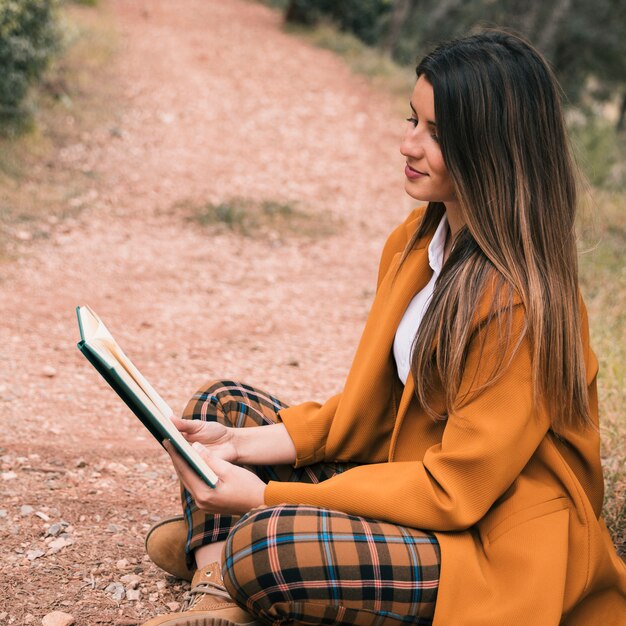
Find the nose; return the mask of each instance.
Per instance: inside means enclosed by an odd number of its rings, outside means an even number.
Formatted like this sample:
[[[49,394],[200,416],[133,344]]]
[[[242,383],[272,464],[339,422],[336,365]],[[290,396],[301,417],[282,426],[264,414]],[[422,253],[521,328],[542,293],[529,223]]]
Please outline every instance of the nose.
[[[414,127],[409,124],[406,130],[400,145],[400,151],[403,156],[417,159],[424,155],[422,140],[417,127]]]

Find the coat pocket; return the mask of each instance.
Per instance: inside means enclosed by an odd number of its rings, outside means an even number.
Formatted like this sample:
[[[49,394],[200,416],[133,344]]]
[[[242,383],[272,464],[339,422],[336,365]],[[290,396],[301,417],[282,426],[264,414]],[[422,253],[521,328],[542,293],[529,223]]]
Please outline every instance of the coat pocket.
[[[486,527],[482,528],[482,533],[489,543],[493,543],[508,532],[521,524],[528,522],[539,517],[545,516],[569,507],[569,499],[563,495],[525,508],[511,513],[503,510],[499,511],[495,511],[493,516]]]

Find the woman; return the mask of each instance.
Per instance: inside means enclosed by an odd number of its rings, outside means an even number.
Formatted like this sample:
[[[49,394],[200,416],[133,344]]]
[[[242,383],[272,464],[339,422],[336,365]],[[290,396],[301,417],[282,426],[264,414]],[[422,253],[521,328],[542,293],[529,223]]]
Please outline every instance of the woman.
[[[420,62],[401,154],[406,158],[406,192],[428,205],[414,210],[390,236],[382,252],[376,296],[343,391],[323,404],[307,403],[288,408],[271,395],[237,383],[215,381],[195,395],[177,426],[195,444],[221,479],[215,490],[208,489],[173,451],[169,452],[183,484],[184,517],[158,524],[147,537],[148,554],[166,570],[193,579],[190,603],[179,614],[154,618],[144,626],[300,622],[311,624],[596,625],[626,624],[626,568],[616,554],[601,516],[603,484],[599,453],[596,387],[597,360],[590,348],[586,312],[578,291],[574,226],[577,187],[555,81],[544,59],[525,41],[503,32],[487,32],[440,46]]]

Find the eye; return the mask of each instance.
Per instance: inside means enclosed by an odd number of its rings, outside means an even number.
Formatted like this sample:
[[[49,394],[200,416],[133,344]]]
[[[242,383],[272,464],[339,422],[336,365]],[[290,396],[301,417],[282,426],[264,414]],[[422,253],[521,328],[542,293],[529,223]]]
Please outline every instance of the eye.
[[[413,117],[409,117],[405,119],[407,120],[405,121],[409,122],[415,127],[417,126],[418,122],[417,118]]]

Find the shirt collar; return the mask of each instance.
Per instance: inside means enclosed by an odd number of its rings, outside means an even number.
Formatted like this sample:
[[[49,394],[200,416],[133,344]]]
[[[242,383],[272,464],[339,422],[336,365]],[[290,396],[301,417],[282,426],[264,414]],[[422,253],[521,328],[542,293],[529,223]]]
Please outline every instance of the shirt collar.
[[[444,250],[448,229],[447,217],[445,212],[428,247],[428,252],[429,264],[435,273],[439,274],[441,271],[443,263]]]

